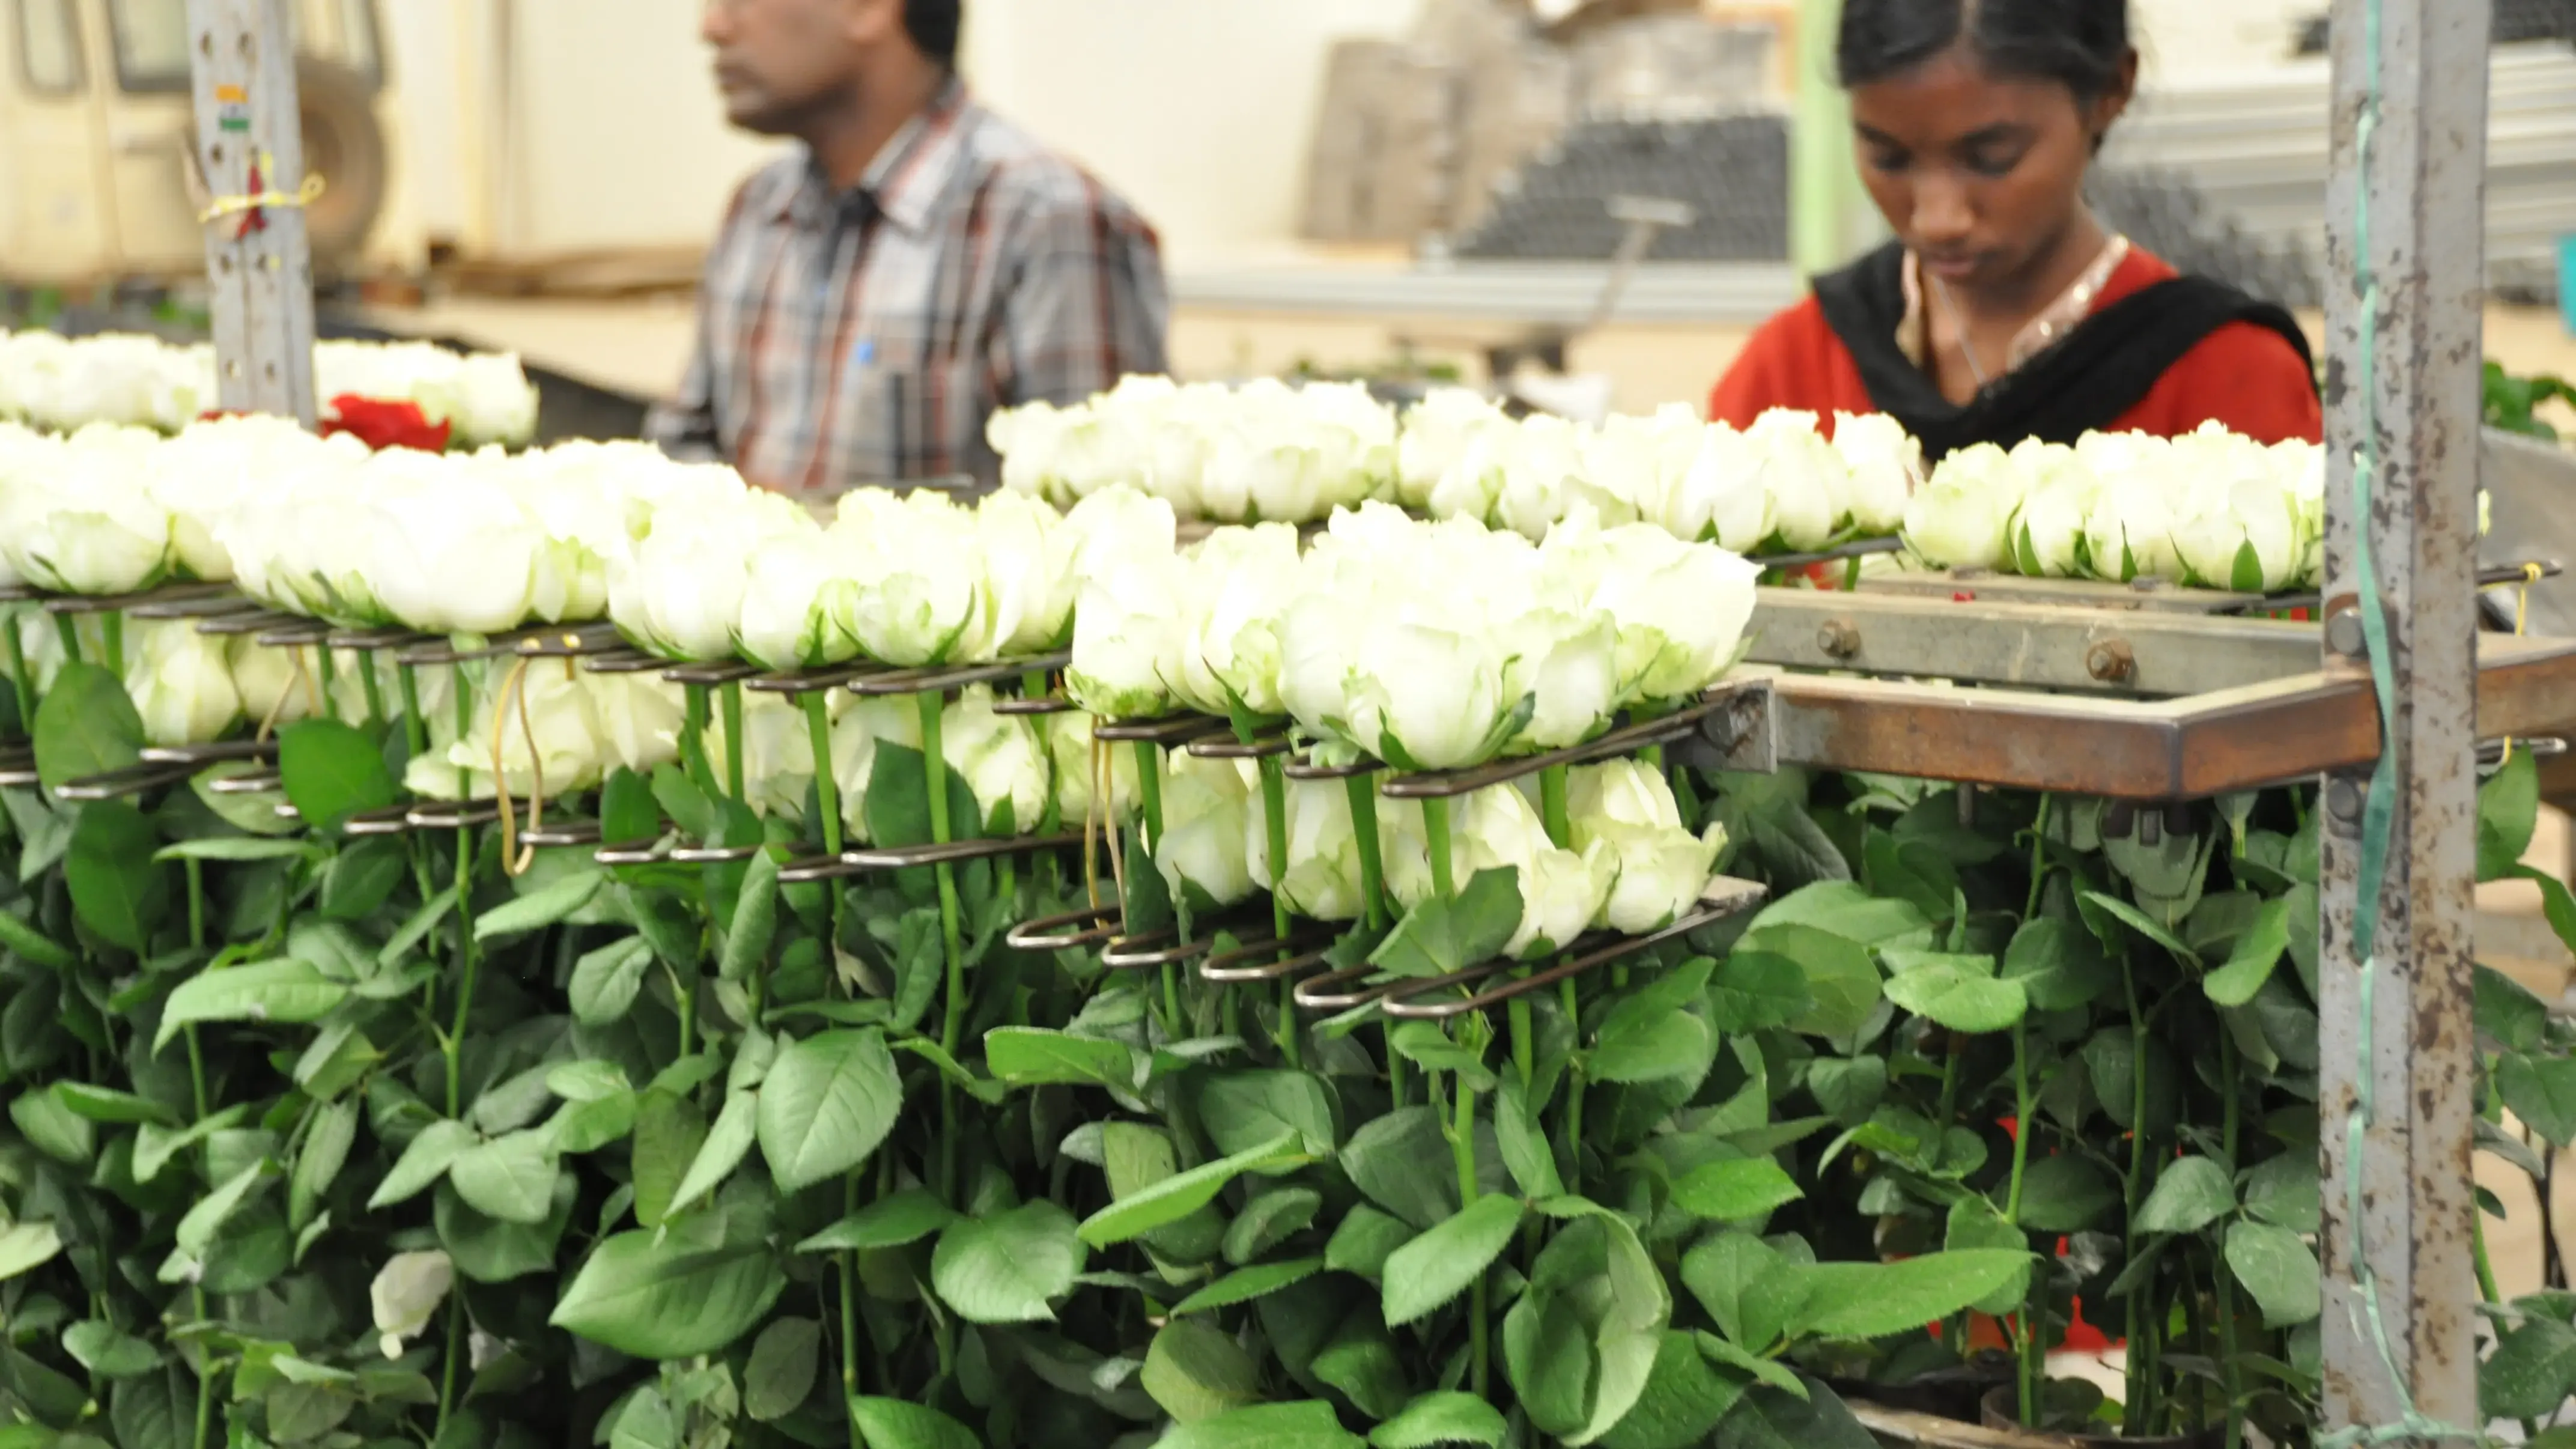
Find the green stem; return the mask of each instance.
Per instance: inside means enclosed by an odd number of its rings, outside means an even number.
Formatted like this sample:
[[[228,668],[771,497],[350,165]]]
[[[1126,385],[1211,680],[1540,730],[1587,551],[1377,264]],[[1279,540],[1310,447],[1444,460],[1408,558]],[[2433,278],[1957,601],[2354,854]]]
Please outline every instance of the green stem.
[[[1446,901],[1455,896],[1449,810],[1449,800],[1434,798],[1422,801],[1429,862],[1434,898]]]
[[[452,1120],[461,1117],[461,1051],[475,990],[480,959],[474,936],[472,890],[475,859],[475,837],[473,829],[461,826],[457,831],[455,881],[459,927],[460,983],[453,1011],[453,1028],[440,1044],[445,1067],[446,1115]],[[455,704],[460,739],[470,737],[473,704],[459,679]],[[470,794],[470,771],[459,769],[460,799]],[[496,793],[502,784],[495,779]]]
[[[1135,745],[1139,777],[1143,835],[1149,851],[1159,844],[1163,830],[1162,767],[1159,751],[1150,743],[1139,741]]]
[[[705,752],[704,738],[708,725],[710,709],[710,686],[694,683],[684,686],[684,720],[679,741],[682,769],[710,795],[717,790],[717,782]],[[818,778],[828,781],[831,776],[827,719],[824,731],[815,741]]]
[[[943,863],[933,867],[940,908],[945,969],[945,997],[941,1038],[943,1049],[953,1059],[961,1045],[967,1006],[958,892],[953,867]],[[917,696],[932,838],[935,843],[947,843],[955,838],[948,797],[948,767],[944,757],[943,716],[945,696],[932,691]],[[943,1199],[956,1206],[958,1136],[956,1090],[943,1080],[941,1090],[941,1189]]]
[[[1542,820],[1552,845],[1559,849],[1571,849],[1571,828],[1568,798],[1569,788],[1569,771],[1566,765],[1551,765],[1539,773]]]
[[[372,656],[362,652],[357,655],[357,667],[368,712],[368,723],[372,725],[384,722],[387,718],[385,701],[381,682]]]
[[[1561,1135],[1564,1151],[1562,1170],[1568,1193],[1579,1195],[1582,1191],[1580,1177],[1581,1163],[1580,1146],[1583,1129],[1586,1085],[1582,1062],[1580,1004],[1575,980],[1568,978],[1559,983],[1559,1004],[1577,1048],[1565,1076],[1567,1098],[1564,1129]]]
[[[843,810],[837,780],[830,764],[831,730],[825,695],[817,691],[800,697],[807,720],[810,745],[817,763],[816,782],[821,835],[827,853],[838,857],[844,846]],[[706,702],[704,686],[691,686],[698,714],[703,715]],[[838,891],[827,892],[837,915]],[[703,748],[697,750],[703,764]]]
[[[470,1342],[463,1328],[464,1305],[461,1285],[451,1286],[440,1399],[433,1444],[443,1437],[453,1409],[462,1365],[470,1352]]]
[[[2035,1128],[2028,1070],[2027,1021],[2016,1021],[2013,1030],[2013,1059],[2016,1117],[2005,1220],[2018,1228],[2030,1141]],[[2033,1292],[2023,1312],[2016,1374],[2021,1423],[2027,1428],[2035,1425],[2038,1395],[2037,1364],[2030,1343],[2045,1336],[2046,1277],[2045,1270],[2033,1272]]]
[[[1373,777],[1352,775],[1345,782],[1360,861],[1367,924],[1373,930],[1385,930],[1391,923],[1391,913],[1386,900],[1384,865],[1376,804],[1377,798]]]
[[[735,802],[747,804],[742,688],[738,680],[722,685],[721,695],[724,726],[728,793]],[[828,753],[818,757],[818,770],[828,769]]]
[[[315,645],[314,652],[316,659],[316,673],[324,716],[334,720],[338,718],[336,694],[336,661],[333,651],[326,645]]]
[[[2226,1409],[2226,1449],[2241,1449],[2243,1441],[2241,1411],[2245,1393],[2237,1341],[2237,1320],[2232,1269],[2213,1254],[2211,1266],[2219,1340],[2219,1359],[2228,1401]],[[2223,1020],[2218,1028],[2223,1121],[2222,1132],[2223,1164],[2232,1182],[2239,1162],[2241,1124],[2239,1058],[2232,1034]],[[2482,1228],[2477,1239],[2482,1282],[2493,1302],[2492,1279],[2485,1275]]]
[[[2143,1239],[2138,1222],[2147,1190],[2148,1155],[2146,1125],[2147,1019],[2141,1010],[2133,965],[2124,951],[2121,970],[2131,1032],[2132,1114],[2129,1169],[2126,1186],[2126,1241],[2134,1247]],[[2154,1392],[2154,1344],[2150,1335],[2161,1335],[2161,1326],[2148,1324],[2145,1309],[2152,1292],[2152,1285],[2141,1285],[2129,1298],[2126,1314],[2128,1347],[2124,1425],[2134,1434],[2152,1420]]]
[[[2047,870],[2045,859],[2045,838],[2052,797],[2044,793],[2040,799],[2033,831],[2030,874],[2031,879],[2024,919],[2035,918],[2040,907]]]
[[[0,631],[6,632],[12,681],[16,699],[18,723],[22,736],[32,739],[38,701],[33,679],[26,657],[18,619],[13,615],[0,618]]]
[[[1267,755],[1258,760],[1272,882],[1272,908],[1274,935],[1279,943],[1277,959],[1286,960],[1290,950],[1288,942],[1293,925],[1283,887],[1288,865],[1287,825],[1283,761],[1279,755]],[[1300,1052],[1292,984],[1280,982],[1279,1044],[1285,1065],[1292,1070],[1300,1068]]]
[[[1453,1077],[1455,1104],[1451,1142],[1463,1209],[1476,1203],[1480,1197],[1475,1149],[1475,1091],[1463,1077]],[[1487,1286],[1485,1277],[1480,1273],[1473,1284],[1470,1314],[1471,1338],[1470,1381],[1474,1393],[1484,1398],[1489,1392],[1489,1341]]]
[[[125,676],[125,657],[123,631],[124,618],[121,612],[112,610],[101,615],[104,661],[108,671],[121,679]]]
[[[815,762],[819,826],[827,853],[838,857],[844,846],[844,821],[839,786],[831,764],[830,727],[826,696],[816,691],[802,696],[799,702],[804,711]],[[845,1401],[858,1392],[857,1292],[855,1253],[836,1254],[842,1354],[841,1374]],[[701,738],[709,700],[705,686],[688,686],[692,720],[683,738],[684,760],[693,759],[702,779],[713,780],[707,769]],[[828,931],[827,962],[837,953],[842,899],[837,887],[826,885]],[[860,1179],[855,1170],[844,1178],[845,1215],[859,1209]],[[859,1426],[852,1418],[847,1428],[852,1449],[866,1449]],[[836,990],[847,993],[837,969],[830,972]]]
[[[397,667],[397,681],[404,708],[404,727],[411,757],[417,758],[428,751],[427,725],[421,711],[416,666],[402,664]]]
[[[54,619],[68,665],[83,662],[83,652],[74,617],[58,613]]]

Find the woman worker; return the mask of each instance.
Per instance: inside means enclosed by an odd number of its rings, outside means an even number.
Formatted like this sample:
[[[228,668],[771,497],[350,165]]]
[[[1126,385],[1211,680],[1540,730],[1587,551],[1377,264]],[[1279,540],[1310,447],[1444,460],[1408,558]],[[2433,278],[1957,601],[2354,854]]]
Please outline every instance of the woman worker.
[[[1890,413],[1923,442],[1927,463],[1974,443],[2074,442],[2089,430],[2182,435],[2211,420],[2266,443],[2321,439],[2321,409],[2306,339],[2289,313],[2212,280],[2186,276],[2104,227],[2081,196],[2086,170],[2133,95],[2138,71],[2125,0],[1845,0],[1836,55],[1850,99],[1861,172],[1898,240],[1845,270],[1817,279],[1813,296],[1763,325],[1713,393],[1711,420],[1745,427],[1769,409]]]

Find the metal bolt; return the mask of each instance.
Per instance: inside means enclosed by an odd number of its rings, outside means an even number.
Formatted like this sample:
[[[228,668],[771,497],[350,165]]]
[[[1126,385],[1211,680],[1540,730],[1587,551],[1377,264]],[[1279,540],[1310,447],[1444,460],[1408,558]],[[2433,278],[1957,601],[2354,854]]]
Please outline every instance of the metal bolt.
[[[1859,652],[1861,645],[1859,633],[1850,622],[1842,620],[1832,620],[1820,625],[1817,636],[1817,646],[1826,656],[1839,660],[1848,660]]]
[[[2358,659],[2366,655],[2367,639],[2360,613],[2355,609],[2346,608],[2330,616],[2325,625],[2325,641],[2332,651],[2347,658]]]
[[[2165,819],[2163,811],[2159,809],[2148,809],[2136,812],[2135,820],[2137,844],[2153,849],[2162,843]]]
[[[2134,652],[2128,641],[2116,638],[2095,643],[2087,653],[2087,670],[2095,681],[2107,683],[2124,683],[2134,675],[2136,664]]]
[[[2328,784],[2325,803],[2332,818],[2341,825],[2351,827],[2360,824],[2366,805],[2365,791],[2360,784],[2348,778],[2336,778]]]

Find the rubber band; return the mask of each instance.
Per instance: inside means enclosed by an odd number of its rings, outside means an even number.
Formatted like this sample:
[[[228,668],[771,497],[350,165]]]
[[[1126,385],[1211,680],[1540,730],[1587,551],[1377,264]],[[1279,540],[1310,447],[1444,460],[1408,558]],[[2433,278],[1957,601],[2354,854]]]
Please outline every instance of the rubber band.
[[[316,173],[306,177],[300,187],[293,193],[270,191],[215,198],[197,217],[201,224],[211,223],[228,216],[270,208],[308,208],[323,195],[326,189],[326,179]]]
[[[522,658],[513,666],[496,700],[491,729],[491,753],[496,798],[500,814],[501,850],[505,872],[514,877],[523,875],[534,866],[535,846],[521,846],[512,797],[504,771],[504,743],[508,717],[515,701],[516,714],[530,759],[532,778],[528,828],[532,832],[541,828],[545,794],[542,757],[534,734],[524,681],[535,658]]]

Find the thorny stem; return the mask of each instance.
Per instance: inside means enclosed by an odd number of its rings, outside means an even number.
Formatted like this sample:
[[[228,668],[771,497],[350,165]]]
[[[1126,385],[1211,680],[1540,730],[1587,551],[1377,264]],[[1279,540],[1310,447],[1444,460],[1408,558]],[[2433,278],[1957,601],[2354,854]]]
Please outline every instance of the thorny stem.
[[[125,655],[123,641],[123,616],[121,612],[111,610],[102,615],[102,627],[105,662],[110,672],[122,679],[125,674]]]
[[[1282,760],[1278,755],[1263,756],[1258,762],[1267,833],[1271,877],[1274,937],[1279,941],[1278,959],[1286,960],[1290,950],[1288,942],[1293,925],[1284,888],[1288,857],[1285,785]],[[1292,1070],[1300,1067],[1300,1051],[1292,984],[1284,980],[1280,984],[1279,1043],[1285,1065]]]
[[[83,661],[83,652],[75,620],[69,615],[55,615],[54,619],[65,654],[67,664],[76,664]]]
[[[332,650],[325,644],[314,646],[318,687],[324,717],[336,720],[338,716],[336,697],[336,676],[337,664]]]

